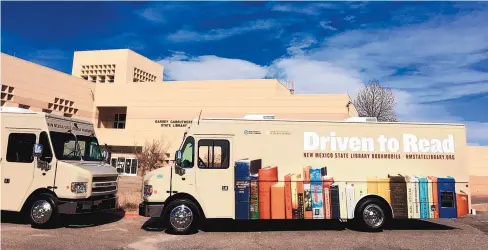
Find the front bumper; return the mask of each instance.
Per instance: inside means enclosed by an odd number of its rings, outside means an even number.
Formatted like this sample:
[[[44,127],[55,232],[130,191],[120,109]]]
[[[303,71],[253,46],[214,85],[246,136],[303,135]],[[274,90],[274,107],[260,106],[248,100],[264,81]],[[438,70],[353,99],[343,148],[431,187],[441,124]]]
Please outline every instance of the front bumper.
[[[59,199],[58,204],[59,213],[64,214],[84,214],[104,211],[111,210],[115,210],[117,206],[117,197],[113,195],[108,195],[104,196],[96,196],[85,199]]]
[[[139,204],[139,215],[145,217],[158,217],[162,216],[162,214],[164,207],[164,203],[153,203],[143,202]]]

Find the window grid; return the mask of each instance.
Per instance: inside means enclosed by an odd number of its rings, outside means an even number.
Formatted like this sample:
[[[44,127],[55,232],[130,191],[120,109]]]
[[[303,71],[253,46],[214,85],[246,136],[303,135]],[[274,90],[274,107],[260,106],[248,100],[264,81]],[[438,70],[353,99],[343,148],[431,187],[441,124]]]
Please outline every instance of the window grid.
[[[116,68],[116,64],[101,64],[97,65],[82,65],[81,68],[81,77],[85,80],[92,81],[90,82],[97,83],[113,83],[115,79]]]
[[[146,72],[142,70],[135,67],[134,66],[133,82],[155,82],[156,80],[156,76]]]

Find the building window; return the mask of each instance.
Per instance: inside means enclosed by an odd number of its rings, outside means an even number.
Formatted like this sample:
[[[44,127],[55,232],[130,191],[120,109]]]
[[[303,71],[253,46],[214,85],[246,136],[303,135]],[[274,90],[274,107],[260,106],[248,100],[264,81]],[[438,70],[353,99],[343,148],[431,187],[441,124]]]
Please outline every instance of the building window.
[[[30,106],[22,104],[19,104],[19,108],[26,109],[30,109]]]
[[[133,176],[137,175],[138,171],[138,160],[134,158],[116,157],[112,157],[111,160],[111,165],[115,168],[116,168],[118,173],[121,175],[126,175]]]
[[[125,128],[126,118],[126,114],[115,114],[114,119],[113,129],[114,128],[119,129],[123,129]]]

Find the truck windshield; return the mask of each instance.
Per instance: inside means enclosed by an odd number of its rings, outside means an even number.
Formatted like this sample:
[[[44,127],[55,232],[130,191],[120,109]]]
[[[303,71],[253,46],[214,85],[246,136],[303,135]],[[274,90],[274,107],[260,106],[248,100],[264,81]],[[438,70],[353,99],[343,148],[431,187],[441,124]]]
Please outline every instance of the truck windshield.
[[[83,159],[85,161],[102,161],[102,157],[98,141],[95,136],[89,136],[77,135],[76,137],[79,145],[79,149],[75,148],[76,141],[74,135],[70,133],[50,132],[52,142],[55,153],[57,159],[62,160],[79,160]]]

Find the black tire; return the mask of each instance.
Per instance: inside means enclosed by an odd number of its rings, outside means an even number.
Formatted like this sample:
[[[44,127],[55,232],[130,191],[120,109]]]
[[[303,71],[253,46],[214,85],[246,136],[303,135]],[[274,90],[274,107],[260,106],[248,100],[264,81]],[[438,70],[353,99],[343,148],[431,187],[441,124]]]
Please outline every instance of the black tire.
[[[389,222],[390,218],[387,205],[383,202],[378,199],[372,198],[368,198],[357,207],[355,215],[354,224],[360,227],[360,229],[367,231],[382,231]]]
[[[55,197],[49,194],[39,194],[31,200],[26,210],[27,215],[29,219],[31,225],[35,228],[51,228],[55,227],[59,225],[59,214],[57,204],[55,200]]]
[[[198,231],[199,224],[200,218],[200,212],[195,203],[189,200],[185,199],[178,199],[171,202],[165,210],[164,217],[165,222],[168,226],[169,233],[182,235],[186,234],[190,234]],[[186,221],[185,219],[178,221],[174,219],[181,216],[186,217]]]

